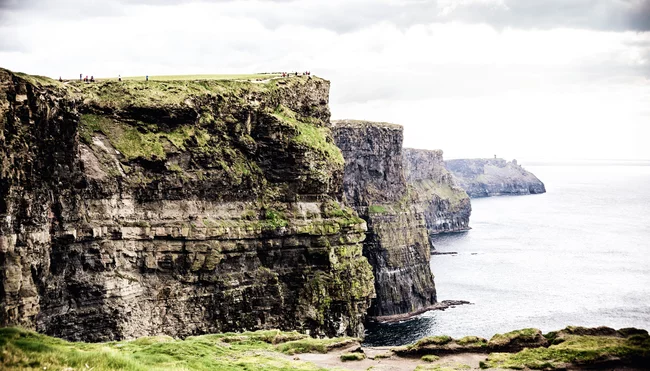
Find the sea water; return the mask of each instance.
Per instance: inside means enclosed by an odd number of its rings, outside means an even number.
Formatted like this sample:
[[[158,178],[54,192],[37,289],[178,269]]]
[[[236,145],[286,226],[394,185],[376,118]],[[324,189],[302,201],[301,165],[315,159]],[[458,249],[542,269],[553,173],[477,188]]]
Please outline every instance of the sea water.
[[[366,345],[403,345],[425,336],[446,334],[455,337],[474,335],[490,338],[494,334],[529,327],[539,328],[544,332],[563,328],[569,325],[650,328],[650,166],[554,166],[525,166],[545,183],[548,192],[540,195],[495,197],[472,199],[471,231],[435,236],[433,240],[436,250],[442,252],[457,252],[457,255],[433,255],[431,261],[439,301],[449,299],[466,300],[472,303],[443,311],[432,311],[400,323],[367,326]]]

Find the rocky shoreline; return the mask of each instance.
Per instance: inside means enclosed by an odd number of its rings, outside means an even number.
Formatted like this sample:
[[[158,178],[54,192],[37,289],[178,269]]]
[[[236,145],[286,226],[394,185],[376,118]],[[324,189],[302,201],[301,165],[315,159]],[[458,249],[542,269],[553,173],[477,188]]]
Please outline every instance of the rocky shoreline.
[[[399,322],[407,320],[424,313],[431,311],[438,310],[443,311],[447,309],[454,308],[461,305],[469,305],[474,304],[467,301],[461,300],[444,300],[434,304],[417,310],[409,313],[400,314],[384,316],[370,316],[366,319],[369,321],[386,323]]]

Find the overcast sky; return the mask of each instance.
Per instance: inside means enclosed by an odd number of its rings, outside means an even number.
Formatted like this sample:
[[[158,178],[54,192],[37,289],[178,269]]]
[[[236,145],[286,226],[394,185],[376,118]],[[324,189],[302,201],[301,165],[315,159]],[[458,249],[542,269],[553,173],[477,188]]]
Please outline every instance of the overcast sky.
[[[650,159],[650,0],[301,0],[252,1],[126,0],[0,0],[0,66],[18,71],[55,77],[73,78],[81,73],[97,76],[260,72],[264,71],[307,70],[332,81],[330,105],[333,117],[387,121],[405,125],[405,146],[445,150],[445,158],[490,157],[495,154],[508,159]]]

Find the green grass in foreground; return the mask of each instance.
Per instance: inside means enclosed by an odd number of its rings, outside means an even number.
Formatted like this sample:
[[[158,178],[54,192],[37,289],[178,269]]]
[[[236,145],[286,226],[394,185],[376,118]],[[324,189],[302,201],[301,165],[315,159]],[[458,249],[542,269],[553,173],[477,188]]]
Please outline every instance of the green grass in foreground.
[[[568,335],[562,343],[548,347],[528,348],[516,353],[491,353],[486,361],[481,363],[481,368],[499,368],[522,369],[526,368],[535,369],[548,369],[563,368],[567,364],[592,364],[614,358],[623,358],[629,361],[641,360],[650,358],[650,337],[646,335],[633,335],[627,338],[600,336],[588,336]]]
[[[440,357],[435,355],[425,355],[421,357],[421,360],[427,362],[434,362],[440,359]]]
[[[167,81],[190,80],[255,80],[260,79],[264,80],[281,76],[280,74],[262,73],[257,74],[209,74],[187,75],[169,75],[149,76],[149,80],[154,81]],[[122,80],[142,81],[146,80],[145,76],[131,76],[127,77],[122,77]],[[97,80],[119,80],[116,76],[115,78],[102,78]]]
[[[347,352],[349,353],[344,353],[340,355],[340,359],[344,362],[349,361],[358,361],[366,359],[366,358],[365,354],[361,353],[351,352]]]
[[[358,340],[351,338],[329,338],[323,339],[305,338],[280,344],[276,347],[280,352],[291,355],[302,353],[326,353],[330,350],[351,344]]]
[[[168,336],[144,337],[136,340],[104,343],[76,343],[54,338],[17,328],[1,328],[0,333],[0,370],[86,370],[91,369],[95,371],[110,370],[189,370],[248,371],[257,370],[272,371],[295,370],[315,371],[324,370],[312,364],[293,360],[281,356],[273,343],[295,339],[300,339],[281,344],[283,348],[292,347],[288,344],[299,342],[301,348],[313,348],[320,349],[323,341],[315,339],[304,339],[304,335],[273,330],[241,333],[230,333],[189,337],[184,340],[176,340]],[[333,342],[342,339],[328,339]],[[318,346],[308,346],[313,342]]]

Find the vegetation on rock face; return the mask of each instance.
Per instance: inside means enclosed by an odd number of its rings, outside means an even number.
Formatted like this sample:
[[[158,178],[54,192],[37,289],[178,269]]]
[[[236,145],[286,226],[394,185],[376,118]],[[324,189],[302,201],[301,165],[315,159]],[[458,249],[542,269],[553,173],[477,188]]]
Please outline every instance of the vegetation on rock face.
[[[271,208],[266,210],[265,217],[269,227],[275,229],[288,226],[288,221],[286,215],[282,212]]]
[[[322,124],[318,125],[314,120],[307,120],[300,118],[296,114],[286,107],[279,105],[273,114],[276,118],[295,127],[300,134],[292,140],[297,144],[305,146],[321,153],[325,155],[335,163],[339,165],[344,165],[344,160],[343,155],[331,138],[330,129]]]
[[[442,184],[434,180],[420,180],[412,183],[412,186],[419,195],[436,195],[441,199],[446,200],[450,203],[450,207],[454,210],[460,207],[462,202],[468,199],[468,197],[465,191],[459,188],[455,188],[448,184]]]
[[[377,205],[372,205],[368,207],[368,212],[371,214],[381,214],[389,212],[385,206]]]
[[[7,324],[19,323],[65,338],[98,341],[161,333],[182,337],[201,333],[274,326],[300,329],[315,335],[362,335],[365,312],[374,294],[372,269],[361,252],[365,226],[355,212],[339,204],[342,172],[341,155],[329,134],[328,82],[317,78],[295,77],[264,82],[230,81],[103,81],[89,84],[69,82],[63,84],[36,77],[22,78],[1,69],[1,90],[8,89],[0,100],[0,105],[16,106],[0,118],[11,123],[7,129],[18,144],[0,152],[0,157],[12,160],[12,181],[46,168],[41,187],[10,187],[7,210],[26,208],[17,240],[46,246],[55,231],[43,226],[47,210],[56,210],[55,217],[72,237],[63,242],[57,263],[60,269],[35,271],[27,283],[0,298],[0,315]],[[128,239],[127,255],[140,257],[109,265],[92,263],[84,268],[90,274],[77,280],[74,288],[65,284],[68,275],[82,265],[71,244],[91,242],[99,247],[89,253],[110,256]],[[27,261],[49,267],[51,257],[17,248],[7,256],[11,272],[23,272]],[[80,305],[54,314],[60,303],[72,299]],[[41,307],[19,307],[24,300],[42,303]],[[159,273],[169,277],[160,296]],[[273,116],[278,106],[288,119]],[[32,230],[43,230],[43,236],[33,237]],[[28,196],[34,203],[18,205]],[[149,249],[152,243],[165,249]],[[11,278],[20,281],[20,273]]]
[[[275,330],[239,333],[230,333],[189,337],[183,340],[176,340],[168,336],[146,337],[131,341],[124,341],[105,343],[74,343],[16,328],[1,328],[0,333],[0,367],[4,370],[19,370],[29,369],[50,370],[91,369],[95,371],[112,370],[207,370],[233,371],[256,370],[279,371],[284,370],[323,370],[313,364],[282,358],[277,352],[276,348],[282,348],[286,343],[274,346],[276,342],[305,336],[297,333],[286,333]],[[328,339],[328,344],[342,342],[342,339]],[[328,349],[326,345],[320,349]]]

